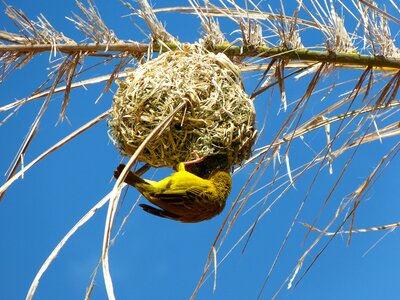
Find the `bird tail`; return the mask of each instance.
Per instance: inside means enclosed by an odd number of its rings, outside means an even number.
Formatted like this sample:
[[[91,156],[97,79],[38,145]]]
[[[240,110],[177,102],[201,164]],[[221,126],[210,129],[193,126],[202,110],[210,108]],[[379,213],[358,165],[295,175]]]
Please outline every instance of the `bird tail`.
[[[130,170],[124,180],[124,182],[126,182],[128,184],[136,187],[138,183],[139,184],[150,184]],[[120,164],[114,172],[114,177],[117,178],[119,177],[125,167],[125,165],[124,164]]]
[[[139,204],[140,207],[146,212],[153,215],[160,217],[176,220],[179,220],[179,216],[175,214],[169,212],[165,210],[154,207],[150,205],[144,204]]]

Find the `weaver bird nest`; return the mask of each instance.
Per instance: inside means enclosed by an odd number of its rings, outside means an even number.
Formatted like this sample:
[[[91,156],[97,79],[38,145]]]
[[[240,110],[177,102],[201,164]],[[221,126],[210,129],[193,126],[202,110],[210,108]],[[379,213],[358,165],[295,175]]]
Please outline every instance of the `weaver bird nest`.
[[[255,123],[255,110],[252,101],[243,89],[239,69],[223,54],[210,53],[197,49],[188,49],[167,52],[155,59],[138,66],[124,81],[118,83],[119,87],[114,97],[109,125],[111,138],[120,151],[122,155],[131,156],[153,129],[169,115],[183,101],[187,102],[185,106],[176,113],[172,121],[160,135],[150,141],[140,155],[139,159],[154,166],[175,166],[178,162],[189,161],[197,155],[201,157],[217,154],[226,154],[231,166],[238,164],[249,156],[256,137]]]

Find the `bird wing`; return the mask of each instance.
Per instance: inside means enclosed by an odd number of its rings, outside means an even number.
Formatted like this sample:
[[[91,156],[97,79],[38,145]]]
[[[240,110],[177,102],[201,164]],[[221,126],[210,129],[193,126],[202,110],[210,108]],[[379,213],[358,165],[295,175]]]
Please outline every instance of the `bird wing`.
[[[192,201],[204,198],[205,197],[209,197],[210,192],[208,186],[191,186],[177,189],[171,188],[167,190],[156,192],[151,193],[150,195],[163,201],[167,201],[171,203],[182,203],[186,201]]]
[[[170,189],[163,192],[152,192],[147,199],[152,203],[162,209],[161,211],[149,210],[145,210],[150,213],[163,215],[168,218],[178,220],[184,222],[198,222],[202,220],[207,219],[209,215],[215,215],[215,211],[219,211],[220,205],[214,200],[217,200],[214,193],[209,189],[199,186],[194,186],[184,189]],[[213,214],[208,214],[210,210]]]

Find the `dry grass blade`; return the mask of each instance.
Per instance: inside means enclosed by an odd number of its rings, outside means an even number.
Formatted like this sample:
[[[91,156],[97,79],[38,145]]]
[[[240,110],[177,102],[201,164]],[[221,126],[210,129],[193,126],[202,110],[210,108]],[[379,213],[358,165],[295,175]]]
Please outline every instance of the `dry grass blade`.
[[[213,256],[214,270],[214,280],[213,291],[215,292],[217,284],[217,269],[218,265],[217,260],[217,252],[215,248],[215,247],[212,248],[213,252]]]
[[[64,145],[68,142],[72,140],[77,136],[93,126],[104,119],[108,116],[110,111],[106,111],[91,121],[82,126],[66,137],[55,144],[50,148],[44,152],[31,162],[25,166],[18,172],[14,175],[7,179],[7,180],[0,188],[0,195],[3,195],[8,188],[12,183],[23,175],[27,171],[37,163],[43,159],[51,153],[58,149]]]
[[[72,41],[54,28],[43,15],[39,16],[37,21],[30,20],[21,10],[18,10],[12,6],[6,5],[5,13],[11,20],[19,30],[21,34],[27,41],[23,43],[23,39],[18,38],[20,44],[49,44],[54,45],[58,43],[68,43]]]
[[[287,108],[287,104],[285,87],[284,80],[284,72],[285,68],[284,66],[285,62],[281,60],[280,60],[277,65],[275,75],[277,79],[278,84],[280,93],[280,96],[284,112],[286,112]]]
[[[303,210],[312,188],[313,188],[320,173],[320,172],[324,165],[324,162],[326,158],[326,154],[322,156],[322,161],[318,161],[317,157],[318,158],[323,151],[321,153],[317,154],[312,161],[308,163],[304,169],[298,174],[293,179],[289,178],[288,183],[288,187],[282,192],[268,209],[287,191],[289,187],[293,186],[295,181],[299,179],[300,177],[314,165],[318,163],[319,164],[319,168],[312,179],[302,201],[301,200],[300,205],[283,240],[279,249],[271,265],[265,278],[262,286],[258,295],[258,299],[260,299],[268,281],[279,260],[289,238],[295,225]],[[276,175],[273,180],[276,181]],[[293,137],[288,141],[291,142]],[[331,145],[327,145],[328,149]],[[273,185],[271,183],[271,188]]]
[[[370,133],[356,139],[350,143],[331,153],[333,157],[337,157],[346,151],[358,145],[367,143],[378,140],[382,140],[384,138],[396,136],[400,135],[400,127],[397,121],[394,123],[389,125],[385,127],[380,129],[379,133],[377,132]]]
[[[94,288],[95,282],[95,278],[97,274],[99,267],[100,269],[101,263],[101,258],[100,258],[91,276],[91,280],[88,288],[86,289],[85,300],[89,300],[91,296],[92,292]]]
[[[126,77],[128,73],[129,72],[121,72],[122,69],[126,67],[126,65],[132,61],[132,57],[125,57],[121,58],[117,65],[115,67],[112,73],[110,74],[105,86],[102,92],[99,96],[96,101],[97,104],[103,96],[105,94],[109,91],[112,84],[115,80],[119,78]]]
[[[75,234],[77,230],[88,222],[97,211],[99,209],[105,204],[109,201],[113,193],[111,192],[103,198],[82,217],[64,237],[57,245],[48,257],[39,270],[30,286],[29,290],[26,297],[26,300],[31,300],[33,297],[39,284],[40,279],[51,264],[55,259],[61,250],[71,237]],[[125,186],[121,185],[121,189]]]
[[[382,241],[386,237],[396,229],[397,228],[393,228],[384,233],[384,235],[377,240],[371,247],[364,252],[363,257],[364,257]]]
[[[399,152],[400,150],[400,143],[397,143],[381,160],[365,181],[363,182],[353,194],[351,198],[346,202],[345,207],[351,202],[365,196],[366,191],[371,187],[370,183],[376,180],[375,176],[376,177],[380,175]],[[288,289],[292,287],[292,284],[298,272],[302,266],[305,259],[311,251],[317,244],[324,235],[324,233],[328,231],[330,227],[344,209],[343,205],[336,213],[335,215],[325,228],[321,231],[319,235],[308,249],[304,253],[299,260],[297,265],[293,271],[293,276],[289,279]],[[358,207],[354,206],[351,210],[343,220],[338,228],[328,241],[317,254],[301,276],[297,281],[295,285],[297,285],[304,277],[318,258],[327,247],[333,239],[340,231],[344,224],[348,221],[355,211],[355,209]],[[311,228],[314,226],[310,226]]]
[[[86,290],[85,300],[86,300],[90,299],[92,291],[93,291],[95,284],[95,280],[100,266],[101,266],[102,259],[100,256],[98,263],[95,268],[91,276],[91,279],[88,287]],[[111,247],[115,243],[117,238],[120,234],[121,233],[124,226],[133,211],[136,207],[139,200],[140,200],[141,196],[139,196],[135,202],[126,216],[125,216],[112,240],[110,242]],[[136,174],[141,175],[147,171],[150,167],[149,165],[145,165],[135,172]],[[128,189],[126,189],[125,194],[124,192],[123,199],[124,199],[127,193]],[[121,209],[122,205],[120,205]]]
[[[216,267],[214,265],[214,270],[211,272],[214,273],[214,281],[216,277],[215,271],[216,272],[218,268],[229,256],[237,247],[252,230],[254,226],[250,226],[235,243],[225,255],[218,263]],[[205,276],[202,284],[204,284],[209,278],[212,274],[207,274],[209,275]],[[259,216],[260,218],[261,219],[269,210],[267,209]],[[193,297],[193,295],[191,299],[195,299]],[[212,248],[215,249],[215,248],[216,247]],[[214,256],[214,251],[213,254]]]
[[[80,59],[80,54],[75,54],[75,55],[71,60],[71,66],[67,69],[66,73],[66,79],[67,83],[65,87],[64,97],[61,109],[59,116],[59,120],[57,121],[63,121],[66,116],[66,110],[69,102],[69,98],[71,90],[72,82],[75,75],[75,72]]]
[[[75,2],[78,7],[86,18],[86,20],[77,15],[78,14],[73,13],[75,19],[67,18],[69,20],[73,22],[78,30],[82,32],[85,36],[91,40],[96,43],[103,43],[108,44],[117,43],[118,39],[113,31],[108,28],[105,24],[101,17],[99,12],[90,0],[87,0],[87,7],[81,2],[76,0]]]
[[[400,87],[400,71],[396,73],[384,87],[380,93],[380,95],[376,103],[377,106],[381,105],[382,103],[386,103],[386,105],[390,104],[395,98],[397,94]]]
[[[116,210],[118,203],[120,192],[121,187],[126,176],[128,172],[138,158],[141,152],[146,146],[149,141],[154,138],[157,133],[158,135],[163,128],[164,130],[172,120],[176,113],[183,108],[186,104],[186,102],[182,102],[161,122],[160,122],[141,144],[129,160],[117,180],[112,191],[107,213],[103,240],[102,261],[103,275],[105,283],[107,294],[109,299],[115,299],[114,290],[111,276],[109,266],[108,251],[110,246],[112,225],[114,220]]]
[[[0,40],[12,43],[19,44],[25,44],[29,42],[23,35],[21,35],[5,31],[0,30]]]
[[[327,126],[332,124],[338,121],[342,121],[349,118],[359,116],[363,114],[380,111],[384,111],[390,108],[394,108],[400,105],[400,101],[393,101],[388,105],[384,104],[371,106],[366,106],[359,109],[352,110],[351,112],[348,108],[347,112],[330,117],[325,117],[326,114],[335,110],[339,108],[350,100],[355,96],[352,94],[348,97],[346,97],[345,101],[337,102],[327,109],[312,118],[308,120],[303,124],[299,126],[294,130],[287,133],[280,139],[269,145],[264,146],[258,149],[258,152],[248,161],[252,161],[273,147],[284,144],[294,138],[300,137],[321,127]],[[363,76],[362,76],[360,81],[352,91],[360,90],[362,80]],[[340,150],[338,150],[330,155],[334,157],[339,154]],[[375,140],[374,137],[368,141]],[[351,145],[356,144],[352,142]],[[393,131],[392,134],[396,134]],[[374,136],[376,134],[370,134]]]
[[[110,77],[123,78],[128,76],[129,72],[122,72],[117,74],[111,73],[113,74],[108,74],[92,78],[86,80],[76,81],[70,85],[70,89],[72,89],[102,82],[107,81],[107,85]],[[46,91],[40,92],[26,98],[18,100],[0,107],[0,112],[3,112],[20,107],[26,103],[39,99],[46,97],[48,97],[51,91],[47,89]],[[53,90],[53,95],[61,92],[65,92],[67,86],[60,86]]]
[[[259,210],[258,216],[251,226],[248,235],[247,239],[244,246],[243,245],[242,253],[244,253],[255,229],[258,223],[261,219],[265,213],[265,211],[268,211],[268,209],[263,211],[264,207],[266,204],[268,199],[271,194],[271,190],[274,186],[276,179],[277,181],[279,171],[282,166],[282,163],[280,163],[277,169],[275,172],[273,179],[271,183],[270,188],[266,193],[267,194],[263,197],[262,202],[263,202]],[[277,151],[270,156],[275,156],[275,153],[277,154],[279,153],[279,147],[275,147],[275,151]],[[267,164],[264,166],[267,167]],[[263,171],[266,169],[265,167]],[[261,178],[261,176],[258,177]],[[250,197],[250,192],[249,195]]]
[[[390,19],[398,24],[400,24],[400,20],[396,18],[392,15],[389,14],[385,11],[381,9],[380,9],[372,3],[368,2],[364,0],[357,0],[368,7],[373,10],[384,16],[389,19]]]
[[[265,167],[261,163],[256,165],[254,169],[240,191],[236,198],[232,204],[230,209],[228,213],[218,231],[207,257],[207,261],[203,272],[190,298],[191,300],[195,299],[196,296],[199,290],[204,283],[207,277],[207,274],[210,268],[212,260],[213,254],[213,250],[219,241],[220,243],[217,249],[217,252],[222,245],[229,232],[233,225],[235,220],[238,216],[246,201],[250,196],[252,191],[255,187],[257,182],[253,184],[253,185],[248,193],[245,192],[252,179],[257,173],[258,170],[263,167],[265,170]],[[245,198],[235,213],[234,212],[236,207],[240,201],[243,194]],[[234,215],[232,220],[228,222],[229,218]],[[263,160],[267,154],[264,154]],[[257,180],[260,180],[260,175]],[[226,230],[223,236],[224,229]]]
[[[272,88],[274,86],[280,83],[279,82],[278,79],[271,83],[269,83],[270,79],[273,76],[269,76],[263,83],[259,89],[254,91],[251,95],[252,100],[253,99]],[[307,64],[300,66],[297,65],[295,68],[301,67],[298,69],[284,76],[281,80],[285,80],[289,78],[312,68],[317,65],[319,65],[319,63],[309,63],[311,64]],[[275,59],[272,59],[270,64],[268,66],[267,69],[272,68],[275,66],[271,65],[273,63],[275,63]],[[263,77],[265,77],[267,73],[264,73]],[[287,64],[285,66],[287,69]],[[261,82],[260,80],[259,85]],[[275,76],[275,71],[274,74]]]
[[[353,147],[359,147],[361,144],[373,141],[381,137],[380,130],[371,134],[367,134],[367,131],[360,137],[352,141],[349,139],[344,145],[341,149],[347,150]],[[351,116],[358,116],[363,113],[369,113],[367,112],[375,113],[377,106],[370,107],[364,107],[360,109],[340,115],[334,118],[345,120],[344,119]],[[382,132],[385,137],[392,136],[398,134],[397,126],[396,124],[392,124],[382,129]],[[329,160],[330,164],[337,154],[341,154],[340,149],[334,152],[330,148],[330,144],[334,141],[328,141],[328,148]],[[336,189],[337,181],[335,185],[331,190],[329,195],[324,202],[324,207],[330,198],[332,194]],[[321,209],[314,221],[312,227],[318,219],[322,212],[322,209]],[[386,105],[380,105],[379,109],[384,111],[387,108]],[[328,118],[320,118],[320,121],[324,123]],[[318,123],[315,118],[312,124],[317,125]],[[339,181],[344,173],[343,171],[342,171],[339,177]],[[344,169],[345,170],[349,164],[350,160],[349,160]],[[355,203],[354,213],[358,204]],[[369,117],[374,120],[375,117],[373,115]],[[398,103],[394,103],[392,104],[398,105]],[[335,135],[335,139],[339,135]],[[354,219],[355,212],[352,217]],[[355,133],[359,131],[356,129]],[[372,122],[375,124],[375,121]],[[358,127],[361,128],[361,125]]]
[[[367,133],[368,129],[367,128],[366,132],[361,135],[361,138],[357,139],[358,143],[355,145],[356,149],[355,150],[345,164],[340,173],[338,178],[330,190],[329,194],[325,199],[323,204],[320,210],[314,220],[312,224],[314,225],[319,219],[328,202],[332,197],[344,175],[347,170],[350,166],[358,148],[359,148],[362,143],[363,139]],[[336,133],[333,139],[328,147],[328,151],[326,156],[324,158],[324,162],[326,158],[330,164],[333,159],[331,148],[331,144],[337,139],[338,139],[340,134]],[[341,121],[339,126],[340,126],[342,132],[347,127],[348,127],[351,122],[356,118],[354,116],[350,121],[350,122],[342,127],[344,120]],[[345,144],[347,144],[355,135],[358,130],[356,130],[351,136]],[[358,205],[355,205],[354,208],[352,217],[354,217]],[[350,102],[349,109],[353,103],[354,102]],[[308,237],[309,231],[306,235],[305,239]],[[366,119],[362,124],[368,120]],[[361,128],[361,125],[358,126]],[[355,115],[358,116],[358,114]]]
[[[154,13],[167,12],[176,12],[196,14],[207,14],[208,16],[221,17],[230,17],[239,18],[243,17],[243,11],[235,9],[236,8],[218,7],[207,1],[207,5],[212,5],[211,7],[207,6],[206,7],[196,6],[195,8],[191,7],[179,6],[175,7],[155,8],[153,10]],[[273,20],[280,19],[286,22],[291,23],[296,19],[297,23],[308,27],[313,28],[321,29],[317,23],[304,19],[295,18],[290,16],[282,16],[278,14],[272,12],[268,12],[257,10],[252,10],[248,9],[246,12],[246,17],[256,20],[264,20],[271,19]]]
[[[326,236],[331,236],[337,234],[339,235],[344,234],[361,233],[365,233],[373,231],[381,231],[390,229],[394,229],[398,227],[400,227],[400,222],[384,225],[373,227],[356,229],[348,230],[342,230],[337,232],[325,232],[322,230],[312,226],[306,223],[301,223],[302,225],[311,230],[316,232],[321,233]]]
[[[10,171],[7,180],[8,180],[13,176],[17,169],[19,165],[23,162],[23,158],[29,146],[36,134],[40,123],[42,118],[46,111],[49,105],[52,96],[57,86],[62,79],[65,73],[70,71],[71,66],[71,62],[69,57],[64,59],[64,60],[57,69],[54,81],[45,100],[36,116],[36,117],[30,128],[27,135],[20,148],[10,168]],[[0,201],[4,195],[4,192],[0,192]]]
[[[140,10],[135,9],[128,1],[120,0],[123,4],[135,14],[144,19],[151,33],[153,38],[161,42],[171,42],[175,43],[176,41],[174,37],[169,33],[167,31],[162,24],[157,18],[152,8],[147,0],[138,0],[136,1],[140,7]]]
[[[18,69],[23,67],[36,55],[32,53],[25,54],[21,53],[0,53],[0,62],[2,65],[2,70],[0,79],[0,83],[3,83],[8,76],[14,71]]]
[[[206,45],[214,46],[214,45],[229,42],[225,36],[221,30],[218,20],[214,19],[209,12],[208,2],[205,3],[206,7],[205,9],[202,8],[197,0],[189,0],[189,2],[192,6],[194,11],[201,20],[201,25],[204,31],[203,36],[205,46]],[[154,10],[152,11],[155,13],[158,11]]]

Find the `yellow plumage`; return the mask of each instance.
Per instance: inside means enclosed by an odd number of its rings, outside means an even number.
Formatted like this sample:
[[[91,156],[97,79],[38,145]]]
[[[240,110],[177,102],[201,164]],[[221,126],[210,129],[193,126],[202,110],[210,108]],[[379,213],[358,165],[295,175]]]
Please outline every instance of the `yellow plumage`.
[[[159,208],[144,204],[140,205],[145,211],[158,216],[189,223],[198,222],[212,218],[222,212],[231,189],[231,177],[228,171],[224,170],[215,170],[205,179],[185,170],[185,163],[179,163],[177,169],[177,171],[170,176],[158,181],[143,179],[134,173],[130,171],[127,175],[124,181],[133,186],[148,200]],[[120,165],[115,172],[114,176],[118,177],[125,165]]]

